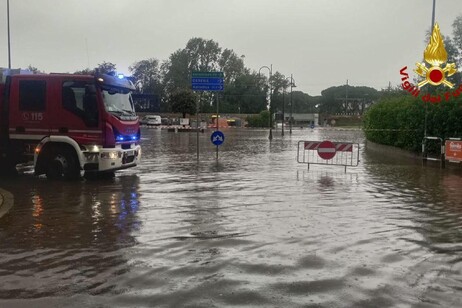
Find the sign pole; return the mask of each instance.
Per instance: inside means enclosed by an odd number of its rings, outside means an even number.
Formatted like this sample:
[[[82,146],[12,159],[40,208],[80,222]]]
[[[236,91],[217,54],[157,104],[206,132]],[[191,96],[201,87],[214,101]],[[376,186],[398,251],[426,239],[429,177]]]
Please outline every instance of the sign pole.
[[[219,131],[219,96],[217,92],[216,95],[217,106],[216,119],[216,130]],[[217,144],[216,149],[216,157],[218,163],[218,158],[219,148]]]
[[[199,163],[199,118],[200,102],[202,94],[201,96],[200,94],[199,99],[196,103],[196,126],[197,136],[196,140],[197,154],[197,160]]]
[[[215,92],[224,91],[224,76],[223,72],[207,72],[193,71],[191,75],[191,87],[193,91],[211,91]],[[224,134],[219,131],[219,95],[220,94],[216,93],[216,101],[217,107],[216,118],[216,131],[212,133],[211,138],[212,143],[216,146],[216,158],[218,163],[219,150],[218,147],[222,144],[225,138]],[[197,158],[199,162],[199,117],[200,99],[198,104],[196,104],[197,114],[196,126],[197,132]]]

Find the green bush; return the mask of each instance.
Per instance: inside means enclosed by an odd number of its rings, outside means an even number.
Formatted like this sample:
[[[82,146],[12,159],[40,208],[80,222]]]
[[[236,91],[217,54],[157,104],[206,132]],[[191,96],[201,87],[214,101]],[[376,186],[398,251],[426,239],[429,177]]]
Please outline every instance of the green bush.
[[[259,115],[249,116],[247,118],[248,126],[251,127],[269,127],[269,111],[265,110],[259,113]]]
[[[377,143],[393,146],[416,152],[421,151],[421,146],[425,131],[425,115],[427,118],[426,124],[427,132],[427,136],[433,136],[442,138],[443,140],[447,138],[458,138],[462,137],[462,96],[445,101],[444,97],[441,103],[437,104],[425,103],[419,98],[415,98],[409,94],[401,97],[386,98],[369,108],[364,117],[364,121],[363,126],[367,140]]]

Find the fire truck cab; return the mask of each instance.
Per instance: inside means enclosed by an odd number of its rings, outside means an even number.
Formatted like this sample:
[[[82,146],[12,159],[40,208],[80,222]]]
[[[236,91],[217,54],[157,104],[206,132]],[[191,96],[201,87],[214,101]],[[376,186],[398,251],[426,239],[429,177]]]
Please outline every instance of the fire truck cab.
[[[135,166],[139,163],[141,156],[139,120],[136,115],[130,93],[134,88],[133,84],[127,79],[109,75],[33,74],[14,74],[5,69],[2,73],[2,81],[0,85],[0,168],[11,169],[20,163],[33,162],[35,175],[45,174],[50,179],[62,178],[71,179],[79,178],[82,170],[89,174],[107,173]]]

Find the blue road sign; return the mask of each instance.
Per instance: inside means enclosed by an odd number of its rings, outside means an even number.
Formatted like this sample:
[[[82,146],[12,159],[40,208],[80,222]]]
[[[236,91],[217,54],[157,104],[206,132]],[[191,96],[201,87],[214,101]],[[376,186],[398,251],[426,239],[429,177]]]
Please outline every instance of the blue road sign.
[[[224,89],[224,88],[223,84],[192,84],[192,90],[199,91],[223,91]]]
[[[219,146],[223,143],[225,138],[224,134],[220,131],[214,131],[211,136],[211,141],[214,145]]]
[[[223,84],[223,79],[221,78],[192,78],[192,84]]]
[[[199,91],[224,91],[224,79],[223,81],[224,76],[223,72],[192,72],[191,79],[191,84],[192,90]]]
[[[224,73],[222,72],[203,72],[195,71],[193,72],[192,73],[192,78],[224,78]]]

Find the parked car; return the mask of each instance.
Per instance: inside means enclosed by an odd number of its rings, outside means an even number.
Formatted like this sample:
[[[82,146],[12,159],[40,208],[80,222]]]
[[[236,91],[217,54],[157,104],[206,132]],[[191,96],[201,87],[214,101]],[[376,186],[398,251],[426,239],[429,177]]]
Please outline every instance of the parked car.
[[[149,126],[158,126],[162,124],[161,121],[161,117],[158,115],[145,115],[140,121],[141,124]]]

